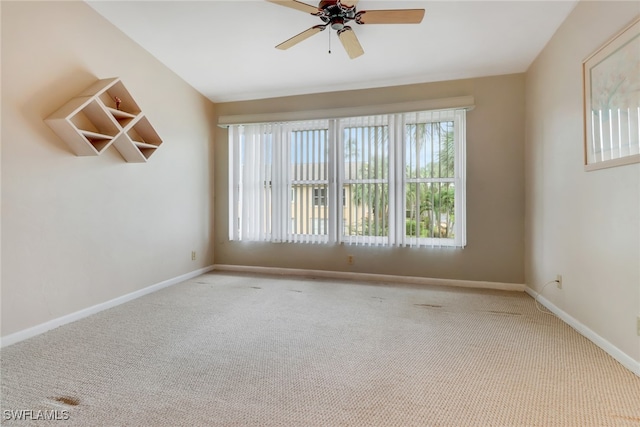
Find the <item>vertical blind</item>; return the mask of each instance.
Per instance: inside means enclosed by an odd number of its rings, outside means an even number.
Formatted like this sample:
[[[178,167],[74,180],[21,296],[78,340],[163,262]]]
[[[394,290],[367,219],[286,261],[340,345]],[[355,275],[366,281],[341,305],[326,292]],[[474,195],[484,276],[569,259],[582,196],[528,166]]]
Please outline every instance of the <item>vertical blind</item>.
[[[465,110],[444,110],[328,120],[247,125],[234,125],[229,127],[230,160],[229,165],[229,239],[234,240],[319,243],[343,243],[361,245],[434,246],[465,246]]]
[[[611,160],[618,159],[623,157],[640,154],[640,107],[635,107],[604,109],[593,109],[591,112],[591,129],[587,130],[591,133],[591,146],[587,148],[587,164]]]
[[[390,207],[396,204],[389,198],[395,193],[390,190],[390,163],[394,138],[389,134],[389,130],[394,128],[395,115],[343,119],[340,123],[340,140],[343,154],[339,160],[344,200],[340,212],[342,219],[341,240],[347,243],[372,245],[391,244],[390,233]]]

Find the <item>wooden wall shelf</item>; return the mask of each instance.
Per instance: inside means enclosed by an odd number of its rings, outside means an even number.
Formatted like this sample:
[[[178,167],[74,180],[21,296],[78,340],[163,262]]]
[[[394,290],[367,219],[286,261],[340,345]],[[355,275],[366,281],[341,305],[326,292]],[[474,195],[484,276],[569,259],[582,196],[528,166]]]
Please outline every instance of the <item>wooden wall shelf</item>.
[[[142,112],[119,78],[100,79],[44,120],[58,136],[66,142],[77,156],[95,156],[100,154],[113,144],[127,162],[145,162],[163,142]]]

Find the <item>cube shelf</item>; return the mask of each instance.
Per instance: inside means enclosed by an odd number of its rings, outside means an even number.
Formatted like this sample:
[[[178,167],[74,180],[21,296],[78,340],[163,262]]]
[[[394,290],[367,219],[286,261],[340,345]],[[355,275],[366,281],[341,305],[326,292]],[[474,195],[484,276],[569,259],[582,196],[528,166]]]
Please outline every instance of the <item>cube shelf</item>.
[[[129,124],[120,135],[119,134],[113,143],[116,148],[128,162],[145,162],[155,151],[162,143],[162,141],[151,125],[146,117],[140,116]]]
[[[54,132],[69,145],[77,156],[94,156],[100,154],[113,144],[127,162],[145,162],[163,142],[119,78],[100,79],[44,120]]]

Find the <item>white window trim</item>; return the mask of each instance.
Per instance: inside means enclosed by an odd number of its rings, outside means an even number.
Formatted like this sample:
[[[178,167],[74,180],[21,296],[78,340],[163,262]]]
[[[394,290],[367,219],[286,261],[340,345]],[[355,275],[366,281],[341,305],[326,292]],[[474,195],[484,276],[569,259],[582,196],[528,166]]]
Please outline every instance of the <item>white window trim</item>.
[[[279,112],[237,115],[222,115],[218,117],[218,126],[224,128],[234,125],[241,125],[280,122],[290,122],[310,120],[322,120],[402,113],[409,113],[419,111],[465,109],[470,112],[475,106],[474,96],[463,96],[403,102],[399,103],[380,104],[328,109]]]
[[[401,231],[403,236],[401,245],[412,246],[407,240],[412,240],[420,246],[466,247],[466,241],[466,130],[464,113],[459,110],[441,111],[437,119],[420,119],[420,114],[415,120],[403,121],[402,129],[408,124],[433,123],[444,121],[454,121],[454,146],[455,150],[454,171],[454,178],[437,178],[419,179],[419,181],[432,182],[452,182],[455,187],[455,195],[454,202],[455,210],[454,239],[440,238],[425,238],[421,237],[409,239],[404,230]],[[405,157],[406,142],[403,136],[402,141],[402,155],[399,160],[401,164],[396,166],[401,175],[402,189],[406,188],[407,180],[404,173],[406,165],[406,155]],[[397,215],[405,215],[404,210],[406,206],[406,194],[402,190],[402,202],[395,205]]]

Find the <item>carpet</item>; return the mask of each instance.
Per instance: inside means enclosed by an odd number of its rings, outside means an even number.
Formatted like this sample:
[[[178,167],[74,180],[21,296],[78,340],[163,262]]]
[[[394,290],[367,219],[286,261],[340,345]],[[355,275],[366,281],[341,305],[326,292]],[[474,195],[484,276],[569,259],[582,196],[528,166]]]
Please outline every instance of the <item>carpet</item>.
[[[1,351],[2,425],[135,426],[640,426],[640,379],[556,317],[539,312],[530,296],[516,292],[258,276],[211,272],[8,347]]]

